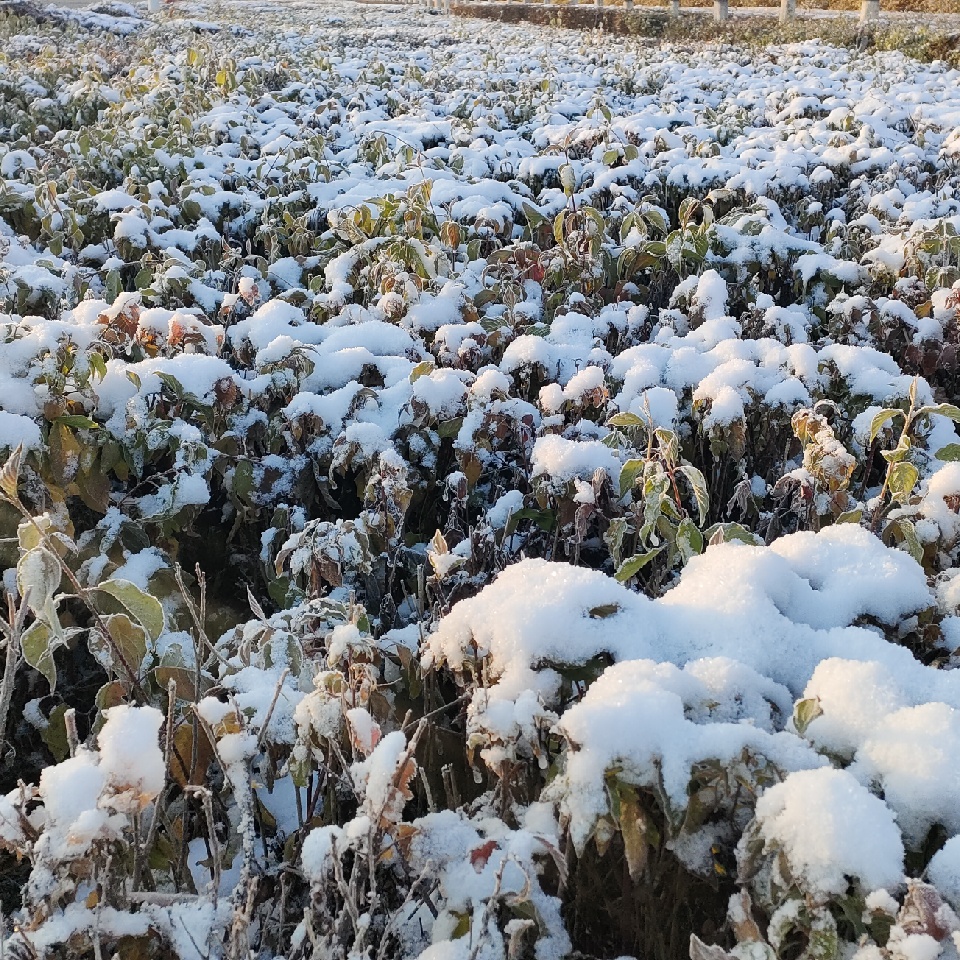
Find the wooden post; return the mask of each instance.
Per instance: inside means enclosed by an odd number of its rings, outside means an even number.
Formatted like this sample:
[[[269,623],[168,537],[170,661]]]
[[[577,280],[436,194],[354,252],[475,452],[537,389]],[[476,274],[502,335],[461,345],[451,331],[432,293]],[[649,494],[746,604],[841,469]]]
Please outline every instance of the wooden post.
[[[713,8],[714,10],[714,19],[719,22],[727,20],[729,16],[728,4],[729,0],[714,0]]]
[[[874,22],[879,20],[880,10],[879,0],[862,0],[861,12],[860,19],[861,23]]]
[[[794,20],[796,17],[796,0],[781,0],[780,10],[780,14],[779,18],[781,23],[783,23]]]

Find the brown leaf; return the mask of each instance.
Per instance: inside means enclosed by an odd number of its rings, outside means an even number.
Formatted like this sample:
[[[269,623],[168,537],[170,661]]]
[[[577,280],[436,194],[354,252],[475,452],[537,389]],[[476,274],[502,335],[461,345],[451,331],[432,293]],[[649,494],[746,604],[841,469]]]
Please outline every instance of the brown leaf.
[[[395,842],[402,853],[405,859],[409,860],[411,847],[413,840],[420,832],[420,828],[408,823],[399,823],[393,833]]]
[[[72,430],[63,423],[56,423],[51,425],[48,439],[48,451],[50,467],[57,485],[64,486],[70,484],[75,478],[80,462],[81,448]]]
[[[117,650],[121,654],[127,666],[135,673],[139,673],[139,669],[147,651],[147,636],[145,631],[140,625],[135,623],[125,614],[116,614],[104,618],[108,630],[113,643],[111,653],[115,661],[115,667],[126,679],[126,673],[122,665],[117,659]]]
[[[491,855],[497,847],[497,842],[494,840],[488,840],[478,847],[471,850],[469,855],[471,863],[475,871],[479,874],[483,872]]]
[[[230,377],[224,377],[214,383],[214,391],[217,401],[222,405],[228,407],[232,406],[236,401],[238,397],[238,388],[234,380]]]
[[[335,588],[342,585],[342,574],[339,564],[326,555],[322,555],[318,561],[319,572],[322,579]]]
[[[690,960],[733,960],[732,955],[718,945],[709,945],[700,940],[695,934],[691,934],[690,941],[689,952]]]
[[[944,940],[957,927],[950,923],[950,914],[942,910],[944,902],[936,889],[931,885],[918,880],[910,880],[908,886],[908,890],[898,917],[897,922],[908,934],[926,934],[938,941]]]
[[[96,467],[87,473],[78,475],[76,479],[77,486],[83,503],[93,511],[101,514],[105,513],[109,505],[111,486],[109,478]]]
[[[170,766],[171,775],[181,787],[186,785],[189,773],[187,769],[192,765],[193,745],[193,723],[183,723],[175,730]],[[197,766],[193,777],[190,781],[192,785],[201,785],[212,757],[213,751],[205,732],[201,728],[198,736]]]
[[[24,446],[20,443],[10,456],[0,471],[0,490],[5,498],[15,502],[17,498],[17,485]]]
[[[649,852],[647,838],[648,831],[647,816],[640,806],[635,791],[620,789],[620,825],[629,872],[632,880],[637,881],[646,870]]]
[[[760,930],[752,916],[752,902],[748,892],[743,889],[731,897],[728,906],[728,919],[738,943],[757,942],[764,940]]]
[[[158,685],[165,690],[172,678],[177,684],[177,699],[196,703],[209,689],[212,684],[208,677],[201,676],[201,687],[199,695],[195,689],[195,671],[182,667],[159,666],[155,671],[155,675]]]

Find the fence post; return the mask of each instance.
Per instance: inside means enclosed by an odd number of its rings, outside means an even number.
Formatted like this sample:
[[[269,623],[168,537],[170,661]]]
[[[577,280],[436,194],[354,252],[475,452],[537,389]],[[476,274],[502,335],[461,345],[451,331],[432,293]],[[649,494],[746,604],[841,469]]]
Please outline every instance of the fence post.
[[[713,8],[714,12],[714,19],[719,22],[727,20],[729,16],[728,4],[728,0],[714,0]],[[864,2],[868,2],[868,0],[864,0]]]
[[[634,0],[625,0],[625,6],[627,10],[632,10],[634,7]]]
[[[862,0],[860,20],[862,23],[873,22],[879,20],[880,8],[879,0]]]
[[[680,17],[680,0],[670,0],[669,13],[671,17]]]
[[[779,19],[781,23],[791,21],[796,18],[796,0],[781,0]]]

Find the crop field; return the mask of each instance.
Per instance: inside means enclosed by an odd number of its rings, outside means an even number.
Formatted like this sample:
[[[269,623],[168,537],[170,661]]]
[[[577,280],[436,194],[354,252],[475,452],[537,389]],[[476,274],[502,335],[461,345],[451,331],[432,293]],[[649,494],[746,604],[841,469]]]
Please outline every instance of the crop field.
[[[21,960],[958,960],[960,891],[960,73],[945,61],[868,42],[648,38],[429,14],[417,6],[317,1],[40,8],[14,2],[0,9],[0,733],[0,957]]]

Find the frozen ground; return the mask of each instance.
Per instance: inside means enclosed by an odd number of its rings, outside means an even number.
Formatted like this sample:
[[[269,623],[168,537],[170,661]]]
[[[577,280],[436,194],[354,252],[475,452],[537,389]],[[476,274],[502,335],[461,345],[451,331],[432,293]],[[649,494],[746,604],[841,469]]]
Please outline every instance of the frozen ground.
[[[0,704],[24,782],[0,800],[0,848],[30,865],[10,955],[469,959],[582,955],[705,960],[956,960],[960,920],[960,436],[959,74],[945,65],[808,43],[761,50],[697,47],[429,15],[414,7],[312,3],[179,4],[156,20],[123,4],[72,11],[44,24],[4,22],[0,91],[0,446],[11,459],[1,475],[7,668]],[[618,912],[625,883],[643,904],[629,925]]]

